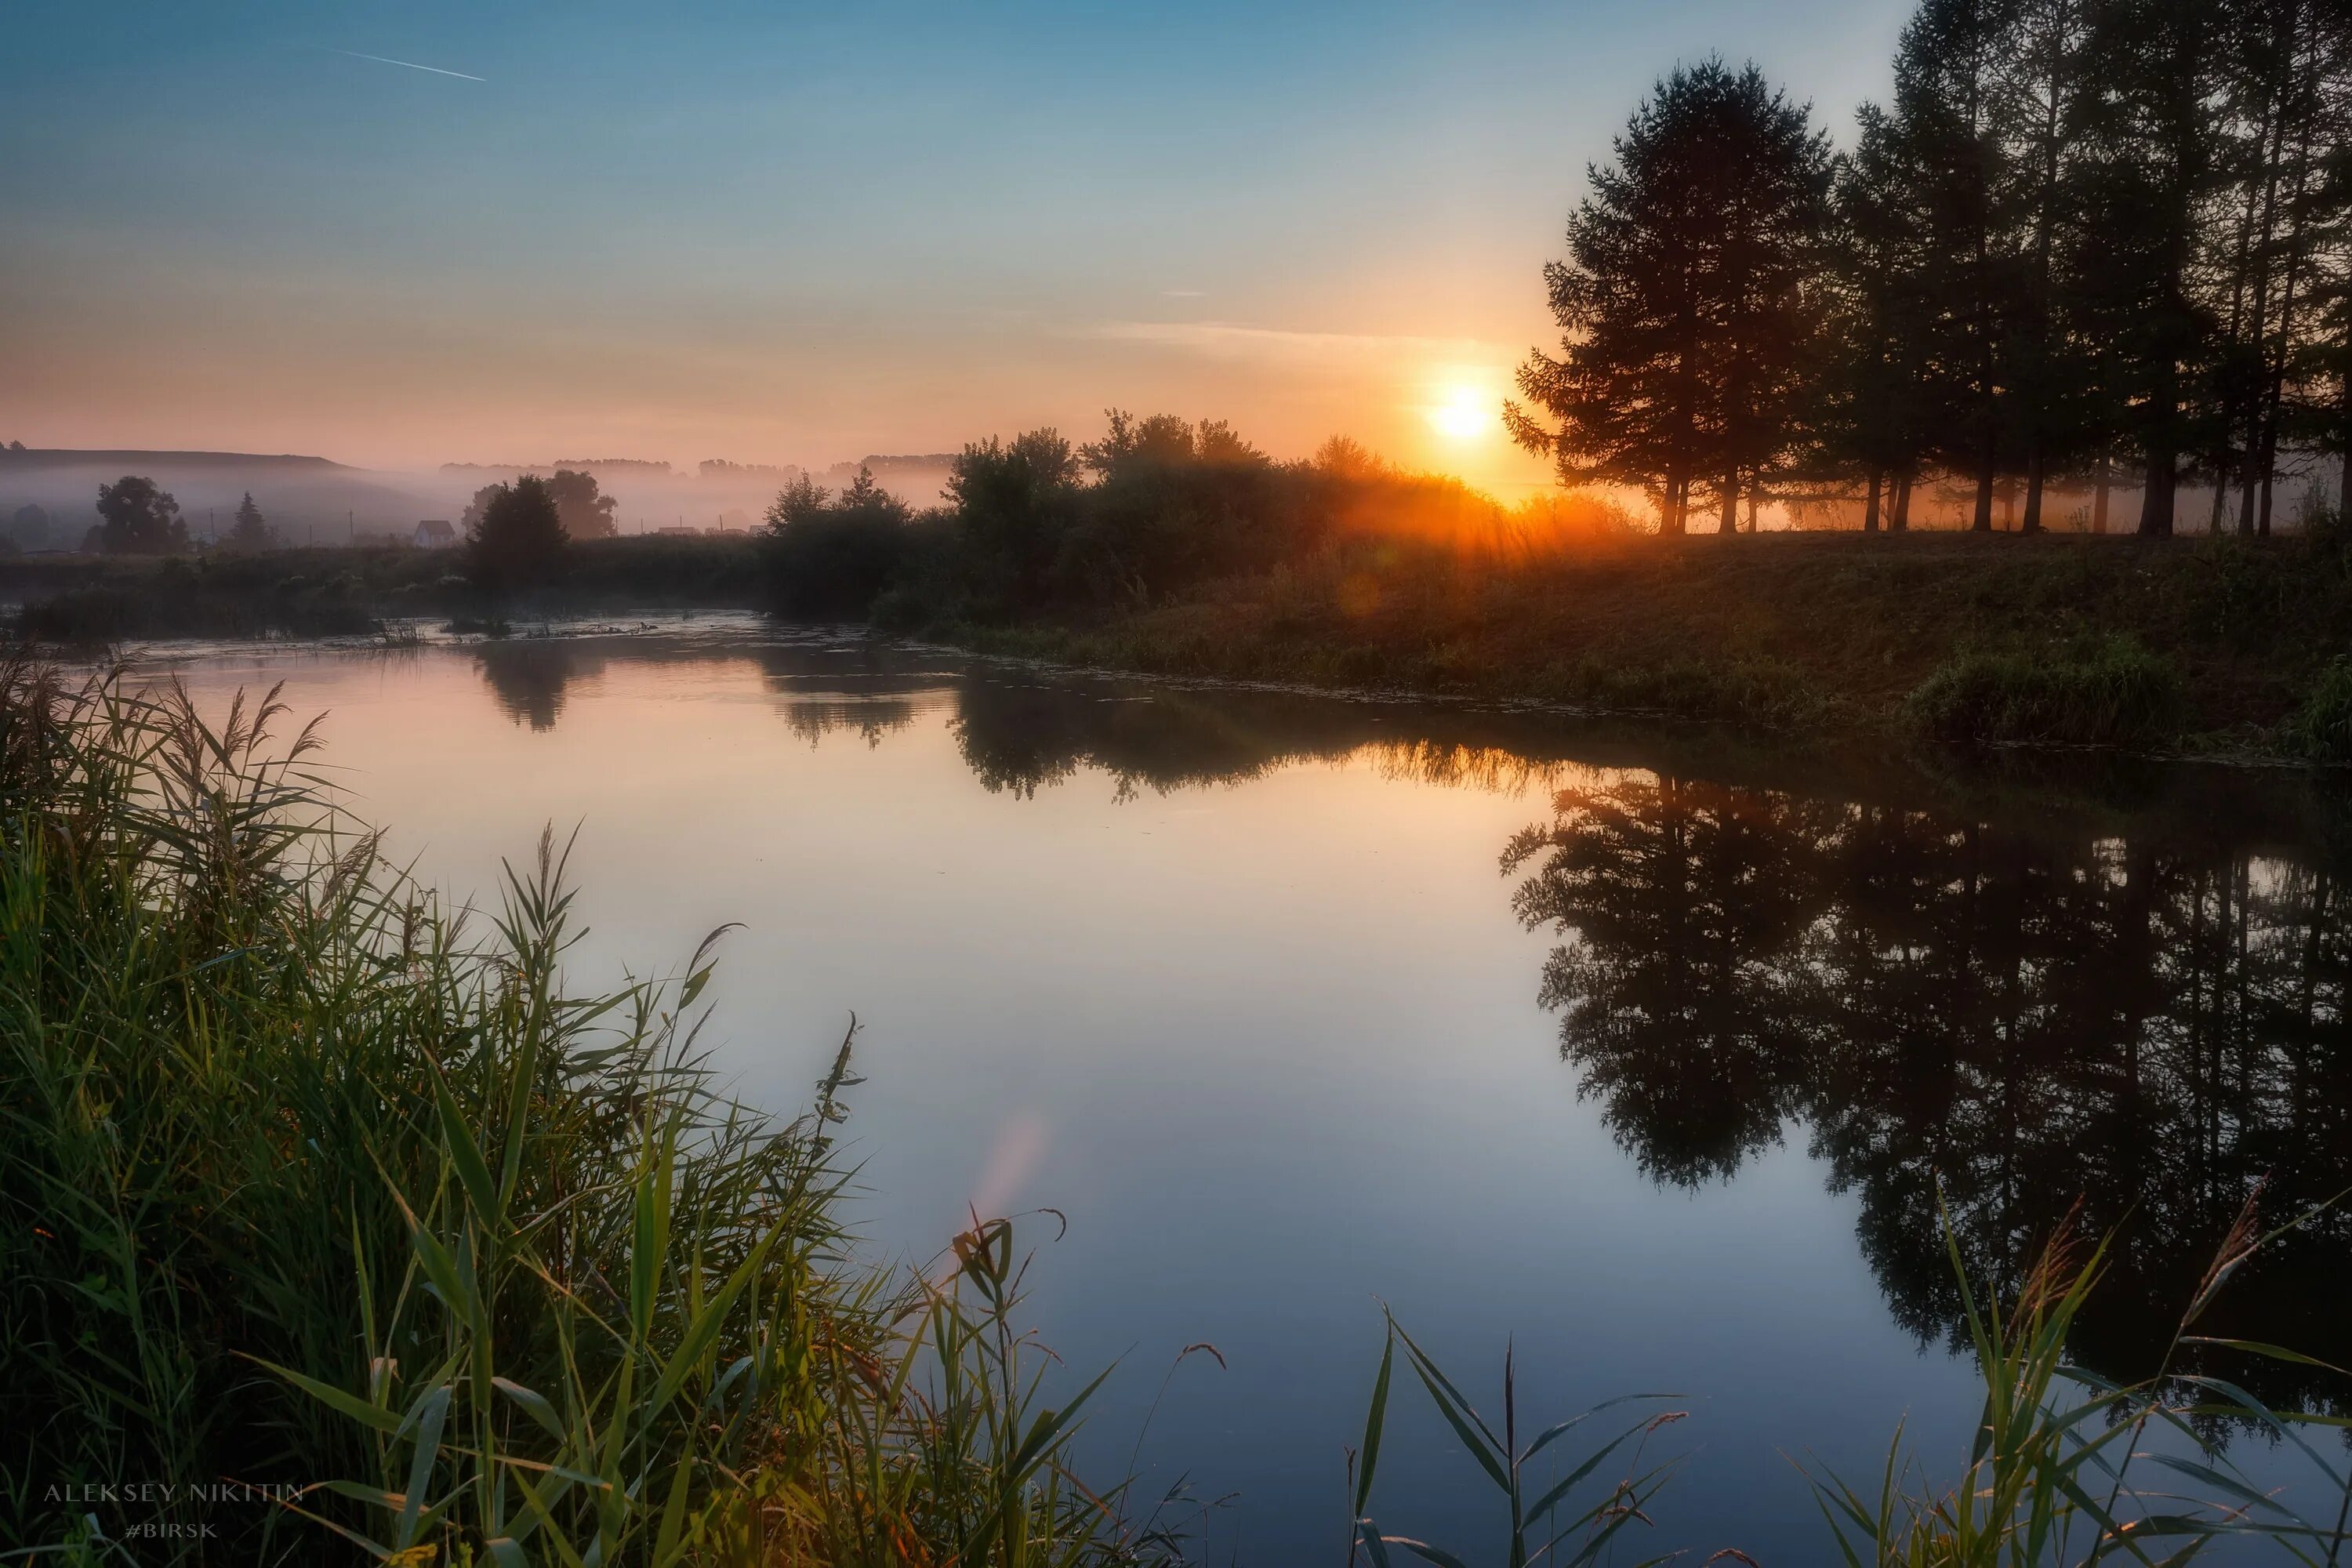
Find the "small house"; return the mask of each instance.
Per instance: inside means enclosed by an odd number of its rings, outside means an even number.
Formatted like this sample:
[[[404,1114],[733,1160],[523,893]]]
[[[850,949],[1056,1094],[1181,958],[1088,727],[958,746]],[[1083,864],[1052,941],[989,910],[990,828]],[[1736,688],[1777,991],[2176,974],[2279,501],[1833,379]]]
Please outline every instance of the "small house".
[[[457,535],[452,524],[446,520],[424,520],[415,524],[411,542],[415,547],[427,549],[439,549],[453,546],[457,542]]]

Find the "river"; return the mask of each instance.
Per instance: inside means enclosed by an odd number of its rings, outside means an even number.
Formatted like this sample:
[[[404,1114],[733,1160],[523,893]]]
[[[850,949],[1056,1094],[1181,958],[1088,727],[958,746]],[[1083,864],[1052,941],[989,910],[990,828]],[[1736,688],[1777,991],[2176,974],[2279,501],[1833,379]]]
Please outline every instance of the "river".
[[[1687,1413],[1645,1451],[1681,1467],[1622,1560],[1735,1545],[1770,1563],[1825,1559],[1825,1530],[1791,1458],[1871,1484],[1899,1421],[1943,1468],[1964,1453],[1978,1406],[1937,1199],[1973,1268],[2007,1279],[2079,1194],[2084,1228],[2119,1240],[2076,1352],[2119,1375],[2145,1369],[2256,1176],[2273,1222],[2352,1183],[2352,816],[2312,779],[2073,759],[1969,765],[1773,750],[1704,730],[1058,673],[729,616],[625,629],[389,649],[256,646],[151,649],[211,708],[278,682],[296,717],[324,712],[325,762],[352,811],[387,827],[386,851],[453,895],[494,898],[500,858],[527,858],[543,824],[577,836],[580,987],[677,966],[707,931],[730,921],[705,1037],[740,1097],[785,1115],[801,1109],[856,1015],[853,1216],[877,1258],[927,1259],[972,1213],[1027,1213],[1035,1325],[1075,1373],[1120,1363],[1085,1436],[1097,1474],[1139,1466],[1139,1496],[1186,1484],[1209,1554],[1249,1563],[1338,1562],[1347,1526],[1343,1447],[1358,1441],[1388,1309],[1495,1415],[1508,1346],[1523,1431],[1612,1395],[1660,1390]],[[1415,1387],[1400,1378],[1374,1509],[1385,1527],[1483,1553],[1497,1543],[1487,1486]],[[2208,1328],[2352,1358],[2346,1222],[2333,1215],[2257,1259]],[[2318,1390],[2271,1367],[2258,1391],[2293,1403]]]

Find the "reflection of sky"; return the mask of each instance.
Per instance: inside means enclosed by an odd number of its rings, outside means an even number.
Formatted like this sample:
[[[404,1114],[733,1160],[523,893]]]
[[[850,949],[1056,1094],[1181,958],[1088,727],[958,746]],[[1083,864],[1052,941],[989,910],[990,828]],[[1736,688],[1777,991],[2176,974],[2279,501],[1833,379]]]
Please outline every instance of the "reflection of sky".
[[[1225,417],[1285,456],[1343,429],[1394,453],[1502,479],[1526,473],[1501,447],[1441,443],[1424,416],[1465,379],[1488,391],[1548,328],[1539,275],[1583,176],[1649,81],[1681,58],[1753,56],[1843,131],[1858,99],[1882,90],[1905,0],[1444,5],[963,5],[290,4],[100,6],[41,0],[11,7],[1,60],[0,436],[38,445],[303,450],[370,465],[598,456],[828,462],[871,450],[931,450],[1038,422],[1092,434],[1107,404]],[[340,49],[480,75],[478,83],[353,58]]]
[[[581,980],[681,961],[703,932],[729,920],[711,1035],[747,1096],[784,1110],[804,1104],[853,1008],[864,1023],[851,1131],[871,1194],[858,1210],[878,1247],[918,1258],[945,1240],[973,1200],[1062,1209],[1072,1229],[1040,1259],[1038,1309],[1051,1342],[1077,1368],[1127,1357],[1092,1437],[1118,1464],[1169,1361],[1186,1342],[1215,1342],[1231,1370],[1196,1356],[1178,1373],[1146,1448],[1155,1491],[1188,1467],[1199,1489],[1245,1498],[1214,1530],[1257,1562],[1303,1561],[1343,1529],[1340,1445],[1358,1439],[1385,1300],[1460,1376],[1489,1388],[1513,1335],[1529,1419],[1642,1389],[1686,1393],[1696,1417],[1672,1434],[1695,1457],[1656,1546],[1738,1544],[1772,1561],[1809,1556],[1819,1520],[1779,1451],[1807,1449],[1864,1474],[1906,1408],[1924,1431],[1956,1435],[1974,1412],[1964,1373],[1893,1329],[1854,1244],[1853,1206],[1796,1148],[1758,1160],[1733,1184],[1688,1194],[1653,1188],[1580,1104],[1535,988],[1550,939],[1518,928],[1496,859],[1507,836],[1544,814],[1545,796],[1419,784],[1375,757],[1292,766],[1240,784],[1129,797],[1093,768],[1028,798],[981,789],[959,753],[948,693],[888,695],[913,717],[870,747],[852,727],[814,747],[754,665],[596,659],[545,731],[501,707],[471,654],[433,649],[395,660],[319,653],[214,658],[187,671],[202,700],[280,678],[298,714],[328,709],[325,735],[361,813],[393,826],[388,850],[448,889],[489,888],[499,856],[527,856],[541,822],[580,825]],[[1417,1393],[1401,1386],[1383,1495],[1391,1526],[1469,1540],[1475,1471],[1444,1447]]]

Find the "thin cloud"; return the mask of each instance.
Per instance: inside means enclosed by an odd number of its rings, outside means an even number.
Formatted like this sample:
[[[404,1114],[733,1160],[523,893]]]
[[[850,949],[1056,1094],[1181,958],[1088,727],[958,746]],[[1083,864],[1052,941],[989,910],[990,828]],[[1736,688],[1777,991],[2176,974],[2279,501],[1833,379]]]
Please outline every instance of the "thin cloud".
[[[1197,299],[1205,297],[1205,291],[1198,289],[1168,289],[1161,291],[1163,297],[1176,299]]]
[[[1218,322],[1157,322],[1105,321],[1092,330],[1092,336],[1220,358],[1327,364],[1386,362],[1403,357],[1507,362],[1516,356],[1504,346],[1475,339],[1306,331]]]
[[[433,74],[487,84],[488,79],[466,73],[408,61],[321,46],[328,51],[350,58],[393,65]]]

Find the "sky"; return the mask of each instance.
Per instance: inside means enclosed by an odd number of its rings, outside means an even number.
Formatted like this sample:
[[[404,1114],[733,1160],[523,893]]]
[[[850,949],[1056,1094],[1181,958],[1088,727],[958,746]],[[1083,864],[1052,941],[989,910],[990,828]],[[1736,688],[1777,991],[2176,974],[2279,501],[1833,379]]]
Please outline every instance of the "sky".
[[[1530,346],[1555,344],[1540,278],[1594,160],[1653,81],[1680,60],[1753,58],[1843,141],[1860,101],[1882,94],[1908,0],[1551,0],[1550,4],[825,5],[35,3],[9,6],[0,56],[0,437],[31,445],[296,451],[379,468],[593,457],[826,463],[871,452],[937,451],[1045,424],[1091,439],[1107,406],[1225,419],[1277,457],[1303,456],[1332,433],[1509,493],[1542,480],[1542,466],[1510,449],[1492,415]]]

